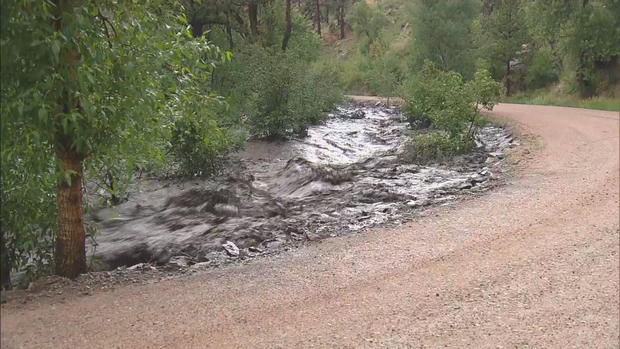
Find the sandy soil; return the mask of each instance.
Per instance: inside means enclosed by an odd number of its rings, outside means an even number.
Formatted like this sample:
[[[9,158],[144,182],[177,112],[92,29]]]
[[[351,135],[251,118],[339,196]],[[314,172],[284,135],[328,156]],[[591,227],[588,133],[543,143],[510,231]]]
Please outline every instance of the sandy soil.
[[[90,296],[38,298],[25,304],[10,302],[1,307],[2,348],[242,348],[376,347],[571,348],[618,348],[619,338],[619,113],[566,108],[502,104],[497,106],[493,116],[517,125],[524,135],[535,135],[535,140],[511,156],[519,169],[508,183],[484,196],[453,205],[428,209],[424,218],[392,230],[377,230],[328,240],[248,264],[215,269],[184,278],[143,285],[118,287],[110,291],[94,291]]]

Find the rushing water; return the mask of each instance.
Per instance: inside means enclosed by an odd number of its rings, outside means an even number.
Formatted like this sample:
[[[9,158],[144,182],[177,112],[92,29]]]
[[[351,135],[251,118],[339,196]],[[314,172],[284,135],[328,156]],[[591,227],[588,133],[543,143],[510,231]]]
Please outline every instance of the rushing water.
[[[110,268],[144,262],[164,264],[182,255],[187,263],[219,263],[226,259],[253,256],[310,240],[352,232],[381,223],[396,223],[408,218],[417,207],[450,200],[463,191],[480,191],[489,187],[492,174],[488,167],[502,157],[502,152],[512,144],[512,138],[505,130],[495,127],[483,128],[477,141],[480,147],[471,155],[459,158],[449,166],[421,166],[405,163],[399,157],[409,131],[402,115],[395,108],[350,106],[341,108],[322,124],[310,128],[307,137],[283,142],[251,142],[222,175],[208,180],[189,180],[184,182],[148,181],[141,183],[126,203],[99,211],[93,217],[99,228],[96,247],[91,245],[91,254]]]

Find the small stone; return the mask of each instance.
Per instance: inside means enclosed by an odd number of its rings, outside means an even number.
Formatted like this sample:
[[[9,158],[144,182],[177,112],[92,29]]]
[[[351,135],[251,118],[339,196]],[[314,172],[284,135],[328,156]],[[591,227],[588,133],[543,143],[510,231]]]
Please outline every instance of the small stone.
[[[419,206],[418,202],[414,200],[411,200],[407,202],[406,205],[413,208],[419,207]]]
[[[216,204],[214,207],[214,212],[220,216],[231,217],[239,216],[239,209],[237,206],[226,204]]]
[[[473,187],[472,183],[468,182],[464,182],[466,183],[462,183],[459,187],[459,189],[463,190],[465,189],[469,189]]]
[[[139,263],[132,266],[126,268],[126,270],[155,270],[156,268],[151,265],[147,263]]]
[[[188,258],[185,256],[173,256],[168,263],[168,265],[180,268],[184,268],[188,267]]]
[[[262,253],[263,251],[263,250],[256,246],[251,246],[247,249],[251,252],[258,253]]]
[[[239,248],[232,242],[230,241],[226,241],[222,246],[229,255],[235,257],[239,256],[240,252]]]
[[[190,265],[190,269],[199,269],[203,268],[208,267],[210,263],[208,262],[199,262],[201,263],[197,263],[191,266]]]
[[[356,110],[356,111],[352,113],[350,117],[353,119],[362,119],[366,116],[364,111],[360,110]]]

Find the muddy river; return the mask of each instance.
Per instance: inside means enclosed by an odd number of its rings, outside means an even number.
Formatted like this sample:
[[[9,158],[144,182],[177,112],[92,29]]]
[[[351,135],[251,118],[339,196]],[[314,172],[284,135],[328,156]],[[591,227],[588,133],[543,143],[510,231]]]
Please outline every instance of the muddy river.
[[[214,178],[179,181],[141,181],[126,203],[99,210],[92,217],[98,228],[96,243],[90,243],[89,252],[105,268],[135,265],[139,263],[172,264],[180,266],[220,264],[225,261],[271,253],[312,240],[352,233],[371,226],[399,224],[413,217],[420,207],[448,202],[468,193],[484,191],[493,185],[506,150],[514,145],[511,135],[504,129],[491,126],[481,129],[477,138],[477,149],[470,155],[458,157],[449,163],[421,166],[404,162],[400,156],[410,131],[405,119],[398,109],[379,106],[345,106],[338,109],[321,125],[310,127],[307,137],[282,142],[250,142],[245,150],[237,155],[220,175]]]

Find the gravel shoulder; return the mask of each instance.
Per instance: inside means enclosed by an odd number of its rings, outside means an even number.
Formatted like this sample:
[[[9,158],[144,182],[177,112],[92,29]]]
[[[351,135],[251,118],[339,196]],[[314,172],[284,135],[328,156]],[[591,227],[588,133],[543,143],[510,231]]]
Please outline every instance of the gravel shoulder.
[[[178,348],[369,347],[513,347],[580,347],[617,348],[620,330],[619,307],[619,113],[569,108],[499,104],[491,116],[514,126],[528,142],[509,156],[516,170],[505,185],[475,199],[428,209],[420,219],[393,229],[379,229],[322,241],[247,264],[233,265],[149,284],[127,285],[82,296],[37,298],[25,304],[10,302],[1,306],[1,348]]]

